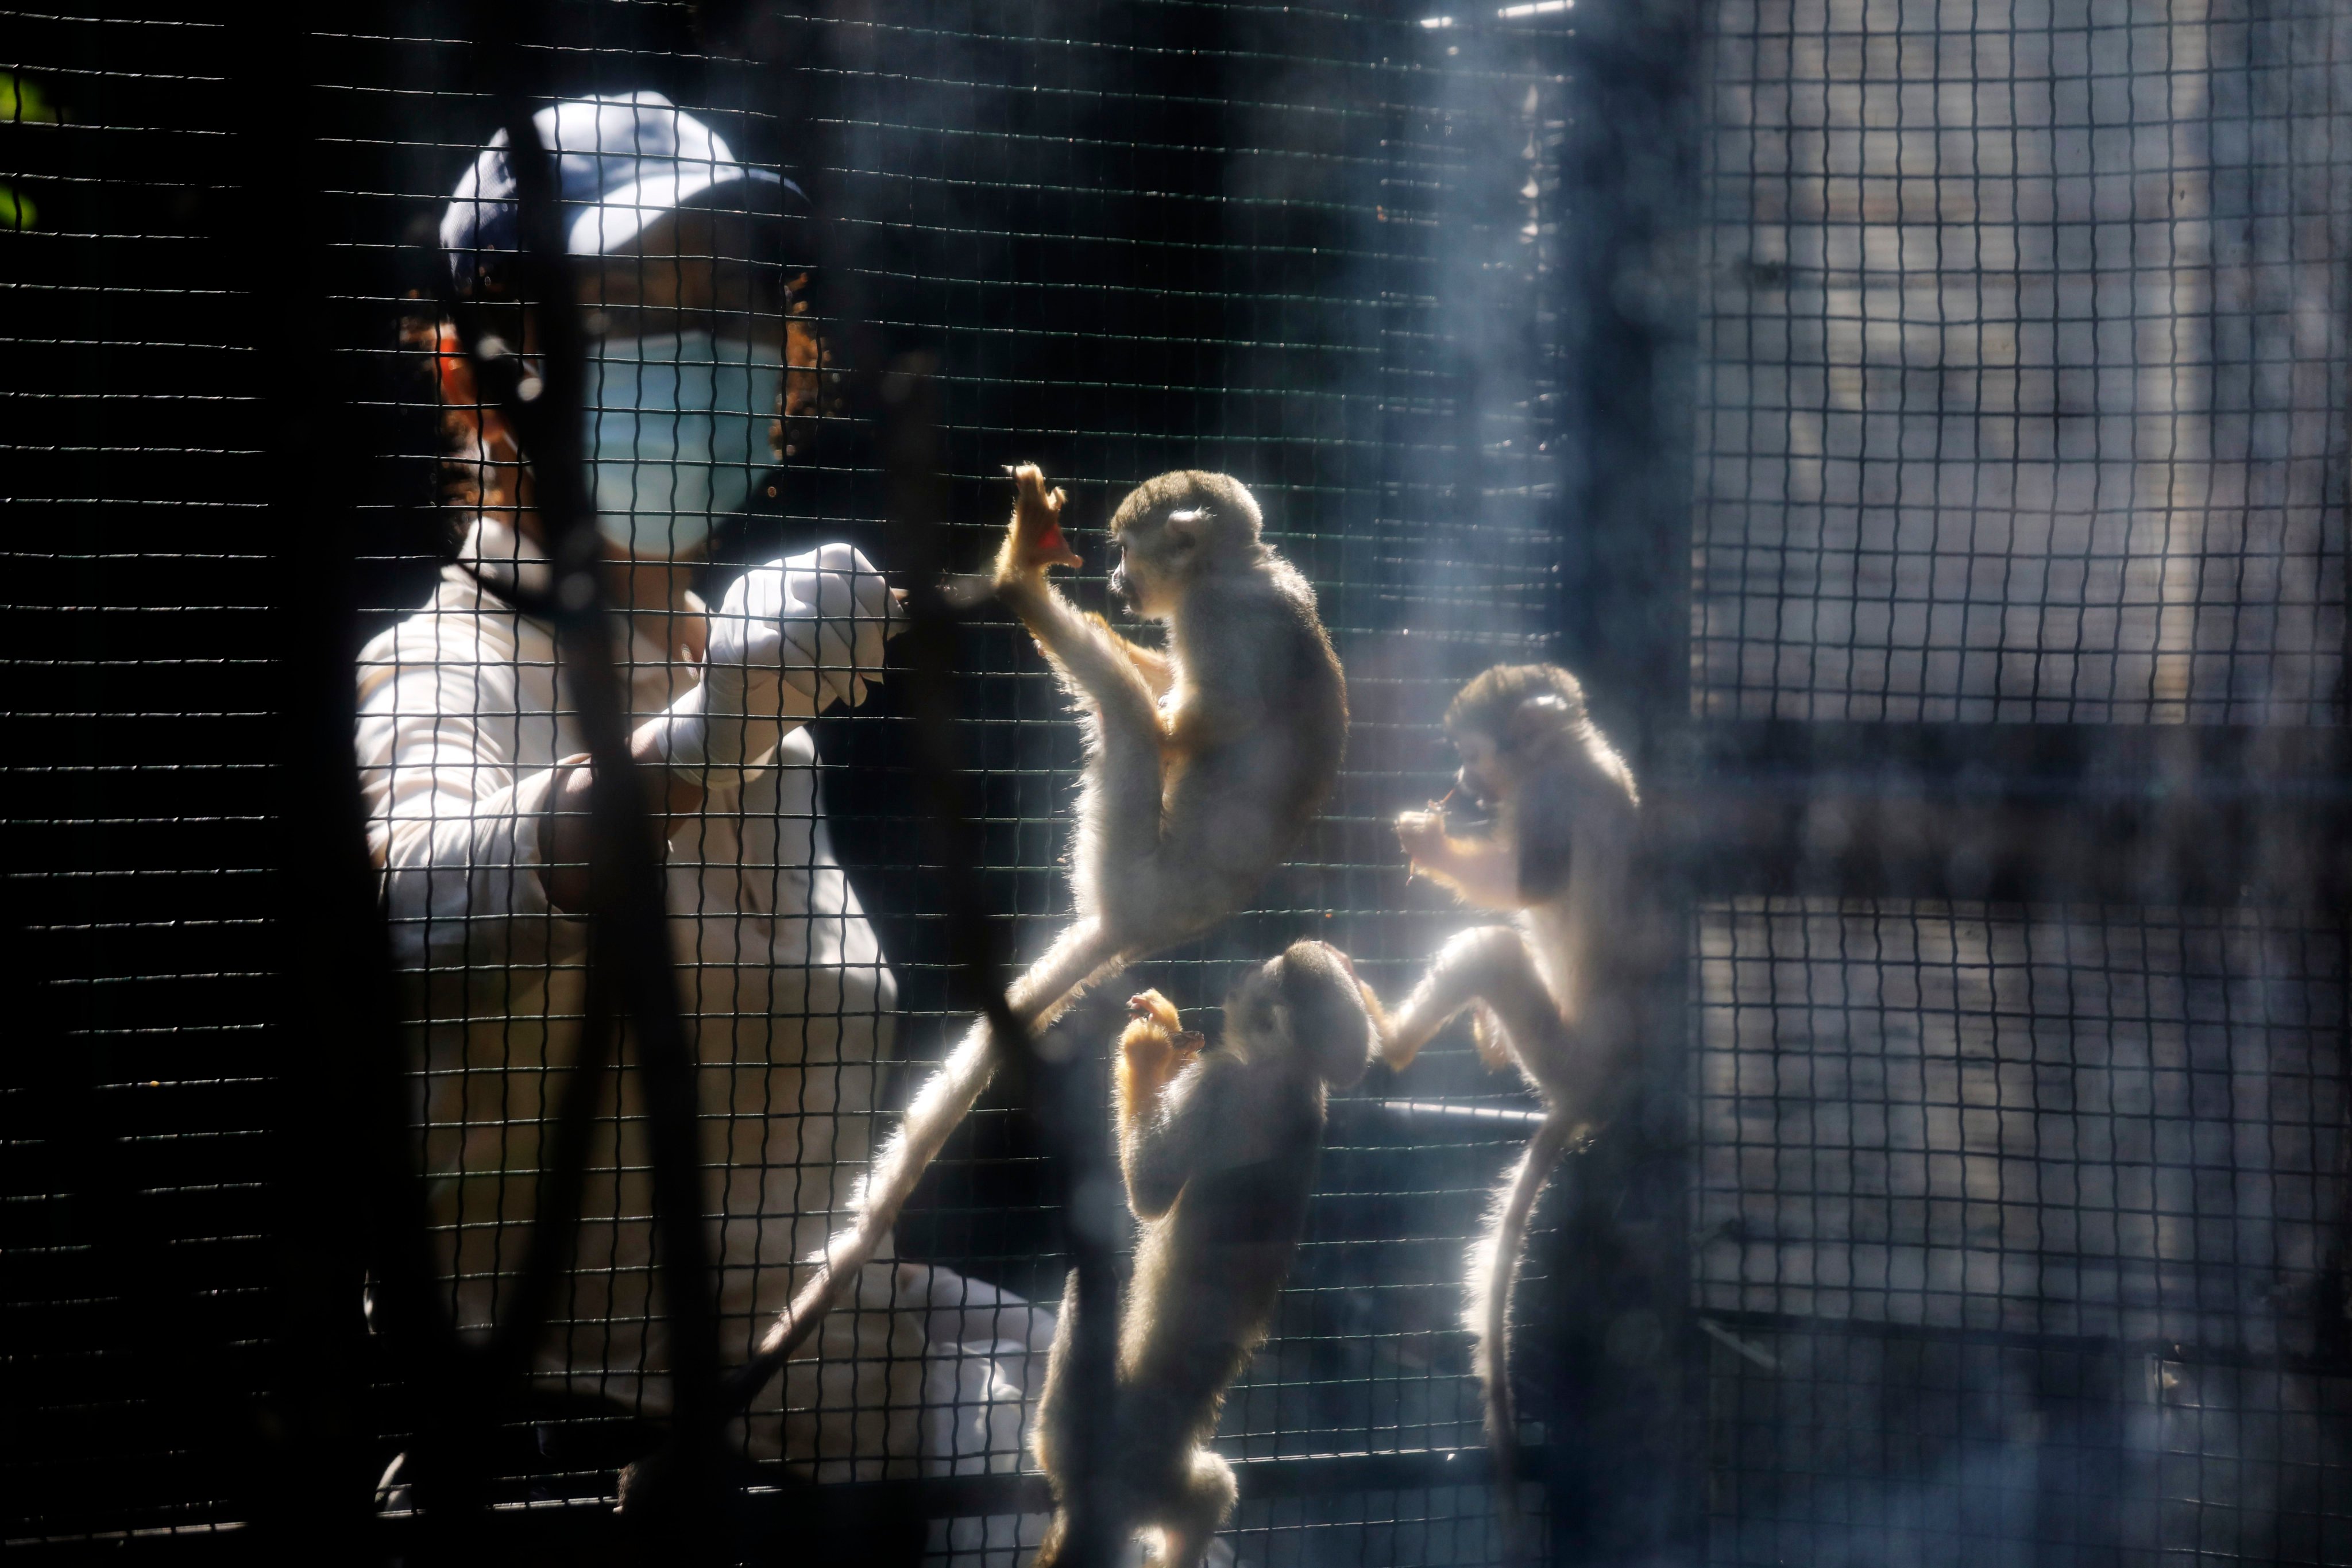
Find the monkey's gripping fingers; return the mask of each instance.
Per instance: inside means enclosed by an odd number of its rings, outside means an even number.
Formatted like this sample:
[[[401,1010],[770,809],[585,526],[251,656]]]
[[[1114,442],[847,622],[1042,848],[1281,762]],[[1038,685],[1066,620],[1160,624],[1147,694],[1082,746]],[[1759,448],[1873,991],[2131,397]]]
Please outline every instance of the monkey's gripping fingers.
[[[1153,1020],[1161,1027],[1172,1034],[1181,1029],[1181,1015],[1173,1004],[1156,989],[1150,989],[1129,997],[1127,1008],[1132,1017]]]
[[[1398,815],[1395,825],[1400,843],[1407,854],[1415,875],[1444,864],[1446,858],[1447,827],[1445,816],[1440,811],[1409,811]]]
[[[1058,518],[1066,498],[1061,489],[1047,489],[1042,469],[1027,462],[1010,468],[1017,485],[1013,515],[997,561],[998,578],[1039,576],[1050,566],[1079,567],[1083,559],[1070,549],[1060,530]]]
[[[1138,1109],[1147,1109],[1177,1075],[1201,1053],[1203,1037],[1196,1032],[1181,1031],[1179,1011],[1162,994],[1152,989],[1131,997],[1128,1007],[1134,1018],[1119,1039],[1126,1080],[1139,1100]]]

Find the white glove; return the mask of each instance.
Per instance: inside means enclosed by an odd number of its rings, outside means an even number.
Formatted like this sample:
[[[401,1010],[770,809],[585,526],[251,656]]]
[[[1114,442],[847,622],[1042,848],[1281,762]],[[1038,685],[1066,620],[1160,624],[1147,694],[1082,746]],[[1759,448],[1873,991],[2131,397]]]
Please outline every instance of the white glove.
[[[764,766],[785,735],[838,700],[853,707],[864,700],[871,680],[880,679],[884,643],[899,629],[902,616],[879,571],[852,546],[836,543],[748,571],[730,586],[719,608],[710,614],[703,679],[664,712],[665,752],[672,770],[706,788],[736,782]]]

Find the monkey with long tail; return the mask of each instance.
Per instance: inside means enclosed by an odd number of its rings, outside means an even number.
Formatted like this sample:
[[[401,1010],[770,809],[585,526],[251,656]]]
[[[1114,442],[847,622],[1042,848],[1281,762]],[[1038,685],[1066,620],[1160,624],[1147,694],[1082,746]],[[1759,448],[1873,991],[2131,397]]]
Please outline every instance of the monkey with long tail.
[[[1032,1444],[1057,1506],[1035,1562],[1049,1568],[1064,1561],[1081,1439],[1074,1418],[1084,1402],[1095,1402],[1094,1468],[1108,1533],[1123,1542],[1139,1530],[1158,1533],[1160,1568],[1194,1568],[1237,1497],[1232,1468],[1209,1447],[1226,1392],[1266,1337],[1303,1231],[1323,1143],[1327,1092],[1353,1085],[1365,1071],[1373,1026],[1370,1001],[1345,955],[1319,942],[1300,942],[1248,974],[1225,1000],[1223,1037],[1214,1045],[1181,1029],[1178,1010],[1156,991],[1134,996],[1116,1065],[1116,1125],[1122,1175],[1141,1231],[1117,1330],[1117,1365],[1110,1386],[1073,1385],[1067,1359],[1077,1334],[1075,1289],[1066,1297]]]
[[[1396,826],[1415,874],[1439,882],[1473,908],[1511,911],[1514,923],[1470,929],[1449,940],[1405,1001],[1381,1022],[1381,1058],[1401,1071],[1436,1032],[1465,1008],[1473,1009],[1473,1044],[1490,1070],[1516,1067],[1543,1101],[1545,1119],[1498,1191],[1486,1229],[1470,1255],[1466,1318],[1485,1399],[1486,1428],[1507,1513],[1512,1511],[1518,1447],[1510,1376],[1510,1300],[1534,1204],[1564,1154],[1605,1122],[1622,1100],[1641,1045],[1646,986],[1654,972],[1658,931],[1637,873],[1639,795],[1630,769],[1591,720],[1580,683],[1557,666],[1496,666],[1468,683],[1449,707],[1444,724],[1462,758],[1455,790],[1492,816],[1487,832],[1456,836],[1441,807],[1401,815]]]
[[[1341,760],[1348,721],[1344,679],[1304,578],[1261,539],[1261,510],[1246,487],[1226,475],[1181,469],[1148,480],[1124,499],[1111,520],[1112,589],[1132,613],[1168,627],[1164,649],[1136,645],[1070,604],[1046,574],[1050,567],[1081,565],[1059,531],[1064,495],[1028,464],[1015,468],[1016,507],[993,569],[994,594],[1029,629],[1080,715],[1087,742],[1071,866],[1076,919],[1006,990],[1011,1015],[1033,1031],[1045,1026],[1084,992],[1151,953],[1192,936],[1240,908],[1297,846],[1330,792]],[[976,1024],[919,1093],[862,1186],[855,1221],[828,1243],[818,1273],[796,1296],[733,1383],[739,1398],[752,1391],[800,1345],[892,1226],[918,1181],[992,1078],[1004,1049],[984,1020]]]

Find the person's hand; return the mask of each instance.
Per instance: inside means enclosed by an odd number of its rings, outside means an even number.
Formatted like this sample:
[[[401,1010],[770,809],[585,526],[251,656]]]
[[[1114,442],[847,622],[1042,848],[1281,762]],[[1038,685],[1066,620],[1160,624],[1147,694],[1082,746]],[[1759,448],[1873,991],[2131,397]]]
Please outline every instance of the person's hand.
[[[833,542],[809,553],[777,562],[746,574],[742,584],[760,579],[752,593],[761,605],[773,595],[782,604],[775,623],[792,650],[812,650],[819,711],[836,699],[854,708],[864,701],[870,682],[880,679],[885,642],[904,628],[905,616],[878,570],[851,545]],[[793,660],[787,655],[780,663],[789,670]]]
[[[854,707],[864,700],[871,682],[880,679],[884,643],[903,626],[903,612],[877,569],[851,545],[835,543],[750,570],[733,583],[709,618],[709,633],[701,682],[667,710],[664,749],[673,769],[701,783],[728,771],[740,775],[762,766],[784,735],[838,700]]]

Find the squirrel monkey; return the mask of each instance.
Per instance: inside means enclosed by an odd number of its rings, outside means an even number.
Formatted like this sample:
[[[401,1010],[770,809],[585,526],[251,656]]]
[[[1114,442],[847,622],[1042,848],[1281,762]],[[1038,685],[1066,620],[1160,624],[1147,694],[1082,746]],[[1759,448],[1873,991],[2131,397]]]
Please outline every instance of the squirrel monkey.
[[[1322,1146],[1327,1091],[1359,1080],[1375,1040],[1372,1011],[1347,958],[1323,942],[1302,941],[1253,972],[1226,1001],[1224,1037],[1204,1049],[1201,1036],[1180,1031],[1177,1009],[1155,990],[1134,997],[1116,1066],[1118,1144],[1129,1202],[1142,1227],[1118,1327],[1116,1381],[1108,1415],[1094,1434],[1098,1498],[1119,1541],[1142,1529],[1160,1531],[1159,1568],[1193,1568],[1237,1496],[1230,1465],[1208,1447],[1226,1391],[1266,1336],[1302,1230]],[[1052,1568],[1066,1541],[1071,1415],[1066,1365],[1076,1319],[1075,1274],[1061,1312],[1032,1447],[1056,1495],[1057,1510],[1036,1562]]]
[[[1485,1395],[1486,1432],[1507,1510],[1517,1472],[1517,1430],[1509,1376],[1509,1301],[1533,1205],[1560,1157],[1608,1118],[1639,1047],[1642,994],[1654,968],[1656,924],[1634,876],[1640,798],[1630,769],[1590,719],[1580,683],[1557,666],[1533,665],[1490,668],[1456,694],[1444,722],[1461,756],[1456,790],[1493,816],[1486,835],[1456,837],[1442,809],[1403,813],[1395,826],[1414,873],[1437,882],[1476,909],[1511,911],[1513,923],[1466,930],[1446,942],[1416,988],[1381,1026],[1380,1058],[1399,1070],[1457,1013],[1474,1007],[1473,1042],[1490,1070],[1516,1066],[1544,1102],[1545,1119],[1497,1194],[1486,1232],[1470,1255],[1466,1318]]]
[[[1261,511],[1245,486],[1226,475],[1183,469],[1146,480],[1121,501],[1109,526],[1120,559],[1109,584],[1133,613],[1168,626],[1164,648],[1137,646],[1068,603],[1046,574],[1051,567],[1081,565],[1058,526],[1065,498],[1033,464],[1015,468],[1016,507],[994,564],[994,593],[1029,629],[1080,714],[1088,741],[1071,860],[1076,920],[1006,991],[1011,1012],[1033,1029],[1052,1022],[1078,994],[1146,955],[1192,936],[1239,908],[1297,844],[1330,791],[1342,757],[1348,720],[1344,679],[1305,579],[1261,539]],[[993,1075],[999,1050],[986,1021],[978,1022],[921,1089],[862,1186],[856,1221],[829,1242],[820,1272],[767,1333],[742,1379],[762,1378],[801,1342],[830,1306],[834,1287],[869,1259],[925,1170]]]

